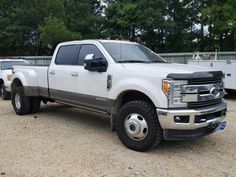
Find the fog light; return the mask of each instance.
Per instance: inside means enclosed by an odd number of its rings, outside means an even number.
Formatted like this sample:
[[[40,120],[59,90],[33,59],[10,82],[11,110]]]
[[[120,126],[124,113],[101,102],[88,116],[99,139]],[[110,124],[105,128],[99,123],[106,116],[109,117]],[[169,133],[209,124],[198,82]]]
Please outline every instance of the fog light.
[[[179,123],[189,123],[189,121],[190,117],[188,116],[174,116],[174,122]]]

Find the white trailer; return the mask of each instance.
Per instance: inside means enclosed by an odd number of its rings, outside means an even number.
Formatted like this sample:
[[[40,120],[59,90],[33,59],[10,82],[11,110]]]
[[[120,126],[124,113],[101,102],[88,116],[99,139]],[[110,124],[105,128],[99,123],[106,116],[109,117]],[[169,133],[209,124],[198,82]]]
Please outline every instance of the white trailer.
[[[211,68],[215,70],[219,70],[223,72],[225,76],[224,80],[225,86],[226,89],[235,90],[236,90],[236,60],[189,60],[188,63],[190,65],[194,65],[207,67]]]

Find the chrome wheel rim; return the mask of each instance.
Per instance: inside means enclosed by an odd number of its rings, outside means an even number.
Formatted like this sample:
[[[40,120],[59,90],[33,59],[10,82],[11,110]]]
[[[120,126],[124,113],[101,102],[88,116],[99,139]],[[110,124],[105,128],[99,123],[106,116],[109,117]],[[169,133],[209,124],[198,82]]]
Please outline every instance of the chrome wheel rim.
[[[17,94],[15,94],[15,104],[17,109],[20,109],[21,107],[21,103],[20,96],[17,92]]]
[[[128,115],[125,120],[124,125],[125,131],[128,136],[132,139],[136,141],[140,141],[144,139],[147,136],[148,132],[148,126],[146,121],[144,117],[139,114],[135,113],[131,113],[133,114]]]

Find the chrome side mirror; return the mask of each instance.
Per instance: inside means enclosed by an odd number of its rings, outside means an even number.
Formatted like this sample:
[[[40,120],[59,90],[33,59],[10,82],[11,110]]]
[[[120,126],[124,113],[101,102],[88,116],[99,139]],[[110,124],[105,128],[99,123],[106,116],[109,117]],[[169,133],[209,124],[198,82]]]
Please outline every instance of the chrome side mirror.
[[[95,55],[93,54],[88,54],[84,59],[84,68],[89,71],[105,72],[106,72],[108,65],[107,60],[102,58],[95,58]]]

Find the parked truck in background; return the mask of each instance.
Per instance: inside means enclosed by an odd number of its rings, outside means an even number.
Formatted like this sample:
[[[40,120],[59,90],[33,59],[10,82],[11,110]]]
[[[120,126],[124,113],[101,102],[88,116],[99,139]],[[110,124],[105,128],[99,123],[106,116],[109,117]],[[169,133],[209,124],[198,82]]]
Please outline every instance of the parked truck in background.
[[[191,60],[187,62],[189,63],[187,64],[191,65],[195,65],[204,67],[208,67],[212,69],[222,71],[224,75],[224,87],[229,91],[236,91],[236,60]]]
[[[30,63],[25,60],[21,60],[9,59],[4,59],[0,60],[0,95],[4,101],[10,98],[11,88],[12,71],[13,65],[23,65],[28,64]]]
[[[177,140],[194,139],[214,132],[225,127],[225,120],[227,105],[223,97],[225,92],[224,91],[222,79],[223,75],[221,71],[215,71],[204,67],[192,66],[181,64],[172,64],[168,63],[155,53],[144,46],[136,43],[125,41],[103,40],[85,40],[61,43],[55,49],[50,66],[15,66],[12,85],[12,104],[16,114],[21,115],[32,113],[36,113],[40,107],[40,102],[54,101],[61,103],[96,112],[110,117],[111,127],[116,130],[119,138],[128,148],[139,151],[145,151],[156,146],[163,140]]]

